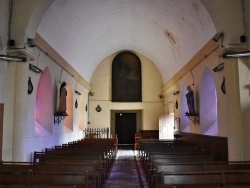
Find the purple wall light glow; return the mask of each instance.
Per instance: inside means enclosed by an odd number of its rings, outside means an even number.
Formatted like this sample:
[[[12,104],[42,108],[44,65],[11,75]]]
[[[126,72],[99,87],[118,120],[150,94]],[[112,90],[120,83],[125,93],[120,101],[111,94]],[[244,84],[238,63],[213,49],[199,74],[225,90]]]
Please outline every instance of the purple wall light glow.
[[[201,133],[206,135],[210,135],[217,136],[218,134],[218,130],[217,111],[217,100],[216,89],[214,79],[209,69],[207,68],[206,67],[203,73],[201,86],[200,91],[200,119]]]

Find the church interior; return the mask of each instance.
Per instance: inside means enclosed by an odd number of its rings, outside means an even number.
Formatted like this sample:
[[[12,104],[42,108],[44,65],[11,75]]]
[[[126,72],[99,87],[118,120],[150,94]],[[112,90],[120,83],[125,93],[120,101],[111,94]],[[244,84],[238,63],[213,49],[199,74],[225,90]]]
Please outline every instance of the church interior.
[[[136,151],[138,143],[146,148],[145,143],[154,144],[149,141],[142,142],[138,140],[177,140],[181,137],[186,138],[193,135],[209,141],[210,145],[226,148],[226,160],[231,161],[250,161],[250,145],[250,49],[250,0],[115,0],[0,0],[0,161],[33,162],[35,152],[43,152],[48,148],[91,138],[103,140],[115,139],[121,145],[132,145]],[[192,142],[196,144],[202,143],[199,139]],[[137,155],[144,155],[143,150]],[[210,138],[217,139],[214,143]]]

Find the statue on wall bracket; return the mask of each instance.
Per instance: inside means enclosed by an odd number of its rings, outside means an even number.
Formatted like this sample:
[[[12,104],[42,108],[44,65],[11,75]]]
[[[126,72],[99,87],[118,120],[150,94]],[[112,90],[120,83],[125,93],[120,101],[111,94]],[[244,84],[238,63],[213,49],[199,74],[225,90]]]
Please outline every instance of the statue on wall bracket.
[[[59,102],[58,110],[57,110],[55,114],[57,115],[66,116],[67,116],[66,109],[66,99],[67,93],[66,86],[66,82],[63,82],[60,87]]]
[[[189,111],[185,113],[186,116],[196,124],[199,123],[199,115],[200,114],[196,113],[195,109],[194,92],[190,86],[187,86],[188,93],[186,95],[187,102],[188,108]]]

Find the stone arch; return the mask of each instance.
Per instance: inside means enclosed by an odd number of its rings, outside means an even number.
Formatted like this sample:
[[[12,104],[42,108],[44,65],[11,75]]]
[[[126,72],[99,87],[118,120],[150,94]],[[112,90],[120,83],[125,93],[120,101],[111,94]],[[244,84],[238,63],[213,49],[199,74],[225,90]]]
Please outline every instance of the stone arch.
[[[208,68],[205,68],[203,72],[200,91],[200,121],[201,133],[207,135],[212,135],[217,136],[218,134],[218,127],[217,108],[217,99],[216,88],[214,80],[212,74]]]

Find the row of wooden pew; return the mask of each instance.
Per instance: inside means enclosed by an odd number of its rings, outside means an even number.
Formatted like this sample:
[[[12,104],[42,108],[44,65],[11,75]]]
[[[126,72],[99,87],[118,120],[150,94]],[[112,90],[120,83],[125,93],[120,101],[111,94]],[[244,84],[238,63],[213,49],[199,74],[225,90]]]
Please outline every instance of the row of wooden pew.
[[[188,144],[180,140],[175,140],[141,139],[139,142],[138,158],[145,173],[149,187],[155,188],[168,187],[182,188],[205,187],[250,187],[250,161],[223,161],[219,152],[212,152],[196,146]]]
[[[4,161],[0,162],[0,187],[16,187],[23,188],[32,187],[41,188],[64,187],[99,188],[103,187],[105,181],[108,177],[117,153],[117,139],[102,139],[84,139],[51,148],[47,148],[42,152],[34,152],[33,162],[10,162]]]

